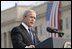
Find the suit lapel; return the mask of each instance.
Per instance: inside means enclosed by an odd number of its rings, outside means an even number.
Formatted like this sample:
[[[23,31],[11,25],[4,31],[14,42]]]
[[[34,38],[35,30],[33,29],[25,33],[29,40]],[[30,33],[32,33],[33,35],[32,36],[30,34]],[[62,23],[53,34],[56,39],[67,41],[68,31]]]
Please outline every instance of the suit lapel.
[[[34,44],[32,41],[30,36],[28,32],[22,24],[20,24],[20,26],[22,29],[22,30],[28,38],[30,42],[30,43]]]

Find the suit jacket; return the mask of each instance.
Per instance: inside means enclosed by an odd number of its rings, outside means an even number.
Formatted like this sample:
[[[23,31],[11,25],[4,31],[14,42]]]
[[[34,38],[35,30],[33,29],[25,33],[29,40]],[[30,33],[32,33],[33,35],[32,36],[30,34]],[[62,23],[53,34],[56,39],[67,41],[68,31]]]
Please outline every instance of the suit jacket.
[[[38,37],[34,34],[36,33],[33,33],[34,41],[33,43],[32,40],[28,32],[22,24],[18,25],[20,26],[14,27],[11,31],[11,38],[13,46],[13,48],[25,48],[25,47],[30,45],[34,45],[40,42],[38,39]]]

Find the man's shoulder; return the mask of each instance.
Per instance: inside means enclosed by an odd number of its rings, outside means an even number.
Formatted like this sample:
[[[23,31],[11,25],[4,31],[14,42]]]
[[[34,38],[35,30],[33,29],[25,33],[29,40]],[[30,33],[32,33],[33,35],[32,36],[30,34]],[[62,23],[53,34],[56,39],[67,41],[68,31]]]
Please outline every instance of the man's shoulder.
[[[18,26],[14,27],[13,27],[11,31],[12,32],[14,32],[18,30]]]
[[[21,24],[18,26],[16,26],[12,28],[11,32],[20,32],[22,29],[22,25]]]
[[[18,29],[19,27],[20,29],[20,25],[18,26],[13,27],[11,31],[17,31]]]

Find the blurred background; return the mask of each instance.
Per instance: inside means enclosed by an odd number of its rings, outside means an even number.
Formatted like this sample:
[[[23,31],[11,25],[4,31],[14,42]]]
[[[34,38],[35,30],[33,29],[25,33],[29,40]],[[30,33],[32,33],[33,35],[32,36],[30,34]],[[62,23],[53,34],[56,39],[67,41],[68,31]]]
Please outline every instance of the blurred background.
[[[47,11],[48,3],[53,2],[51,1],[1,1],[1,48],[12,48],[11,38],[10,37],[10,32],[13,27],[17,26],[22,22],[22,18],[24,11],[28,9],[32,9],[36,11],[37,14],[36,23],[32,29],[36,32],[36,34],[38,37],[40,41],[42,41],[49,37],[48,34],[47,29],[46,31],[47,23],[46,19],[47,17],[47,13],[48,9]],[[62,38],[72,39],[71,38],[71,1],[60,1],[60,5],[58,9],[59,9],[58,13],[59,11],[58,15],[59,13],[58,17],[59,16],[58,20],[58,24],[56,25],[58,25],[58,29],[63,32],[64,32],[64,36]],[[56,36],[52,36],[50,37],[54,37]],[[58,39],[58,36],[57,37]]]

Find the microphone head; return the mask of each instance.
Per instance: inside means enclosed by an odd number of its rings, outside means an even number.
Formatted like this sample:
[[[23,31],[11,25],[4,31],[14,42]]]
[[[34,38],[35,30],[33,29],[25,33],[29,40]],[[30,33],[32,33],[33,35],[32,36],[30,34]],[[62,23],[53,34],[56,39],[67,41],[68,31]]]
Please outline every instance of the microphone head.
[[[54,32],[52,31],[54,30],[49,27],[47,27],[47,31],[51,33],[52,32]]]
[[[58,29],[54,29],[54,28],[47,27],[47,31],[51,33],[58,33]]]
[[[49,27],[47,27],[46,30],[50,33],[59,33],[57,34],[61,37],[65,34],[63,32],[59,31],[57,30],[59,29],[53,29]]]

